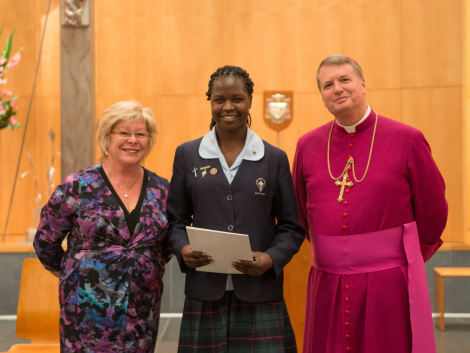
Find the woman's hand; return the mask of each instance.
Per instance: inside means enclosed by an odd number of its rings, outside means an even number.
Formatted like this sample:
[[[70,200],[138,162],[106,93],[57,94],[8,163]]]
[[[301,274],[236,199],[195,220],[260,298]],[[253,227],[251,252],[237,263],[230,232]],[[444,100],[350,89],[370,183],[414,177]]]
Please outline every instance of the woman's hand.
[[[250,276],[258,277],[273,267],[273,263],[271,258],[268,254],[261,252],[252,252],[252,254],[254,261],[239,260],[233,263],[233,267],[239,271]]]
[[[61,273],[61,271],[49,271],[51,274],[60,279]]]
[[[213,262],[212,258],[205,253],[198,252],[196,251],[192,251],[190,245],[187,245],[183,247],[181,251],[181,255],[184,261],[189,268],[196,268],[207,265]]]

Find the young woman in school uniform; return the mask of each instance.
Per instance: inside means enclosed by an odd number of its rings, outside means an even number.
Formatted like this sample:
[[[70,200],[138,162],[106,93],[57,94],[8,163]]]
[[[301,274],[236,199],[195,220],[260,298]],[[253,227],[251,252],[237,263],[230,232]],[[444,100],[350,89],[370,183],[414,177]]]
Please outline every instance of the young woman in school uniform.
[[[294,335],[283,296],[283,268],[298,251],[304,239],[304,231],[299,225],[292,179],[286,153],[262,140],[250,129],[251,119],[249,112],[252,103],[253,83],[247,72],[240,67],[224,66],[212,74],[206,94],[210,102],[212,117],[209,134],[179,146],[176,151],[167,205],[169,214],[170,226],[167,238],[178,260],[182,272],[186,273],[184,312],[181,327],[178,352],[245,352],[297,352]],[[233,275],[195,271],[199,267],[212,263],[211,254],[205,254],[191,250],[186,230],[191,224],[196,227],[220,231],[248,234],[253,253],[254,261],[237,261],[232,264],[241,274]]]

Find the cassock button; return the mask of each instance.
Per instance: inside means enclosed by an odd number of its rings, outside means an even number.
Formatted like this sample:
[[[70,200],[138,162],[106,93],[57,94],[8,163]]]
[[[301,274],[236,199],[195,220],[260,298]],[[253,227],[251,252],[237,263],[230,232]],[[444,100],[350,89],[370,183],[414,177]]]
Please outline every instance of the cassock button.
[[[234,227],[232,226],[234,225],[229,225],[228,228],[229,231],[232,231]]]
[[[348,189],[344,192],[349,193],[350,193],[350,190]]]
[[[344,204],[347,205],[351,202],[348,201],[344,201]]]
[[[348,314],[351,312],[349,310],[345,310],[345,313]]]
[[[350,149],[351,148],[355,147],[355,145],[351,144],[349,144]]]
[[[346,275],[346,277],[350,277],[351,276],[348,272]]]
[[[232,195],[228,195],[227,198],[228,201],[231,201],[232,199]]]
[[[343,216],[346,217],[348,216],[348,213],[343,213]]]
[[[348,285],[346,285],[345,288],[348,289],[351,287]]]
[[[352,167],[350,165],[348,168],[348,171],[351,171],[352,169]]]
[[[346,322],[345,325],[346,326],[348,326],[352,324],[350,322]]]
[[[347,334],[346,333],[345,338],[350,338],[350,336],[351,335]]]
[[[347,181],[350,182],[352,180],[349,178],[347,178]]]
[[[347,301],[350,301],[351,298],[347,297],[346,296],[345,301],[349,302]]]
[[[353,158],[354,160],[354,156],[350,155],[349,154],[349,158]]]
[[[349,135],[353,138],[356,136],[354,135],[356,134],[352,133]]]
[[[349,226],[343,225],[342,228],[345,229],[349,228]]]
[[[351,351],[353,349],[350,347],[346,347],[346,348],[347,351]]]

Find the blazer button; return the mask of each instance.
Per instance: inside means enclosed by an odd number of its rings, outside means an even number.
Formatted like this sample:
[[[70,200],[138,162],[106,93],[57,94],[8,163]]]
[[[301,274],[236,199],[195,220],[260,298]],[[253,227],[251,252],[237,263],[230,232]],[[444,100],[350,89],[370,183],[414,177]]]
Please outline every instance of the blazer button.
[[[229,225],[228,228],[229,231],[232,231],[233,229],[233,225]]]
[[[232,195],[228,195],[227,198],[228,201],[231,201],[232,199]]]

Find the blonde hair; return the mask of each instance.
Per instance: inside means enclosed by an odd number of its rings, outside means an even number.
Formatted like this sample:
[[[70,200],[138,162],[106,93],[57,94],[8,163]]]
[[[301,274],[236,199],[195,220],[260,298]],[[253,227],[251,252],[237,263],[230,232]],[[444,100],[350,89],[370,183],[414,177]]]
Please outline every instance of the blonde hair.
[[[345,55],[338,54],[334,54],[325,58],[320,64],[318,68],[316,76],[318,89],[321,91],[321,84],[319,78],[320,69],[324,66],[333,65],[337,65],[350,64],[353,70],[360,80],[364,78],[362,69],[356,61],[350,57]]]
[[[105,160],[111,137],[111,133],[116,124],[121,121],[130,122],[138,120],[143,120],[146,124],[149,137],[145,157],[150,153],[156,141],[157,134],[158,132],[154,114],[150,107],[144,108],[141,103],[134,101],[122,101],[117,103],[116,103],[105,110],[98,124],[97,133],[97,140],[100,153],[99,161],[102,162]]]

